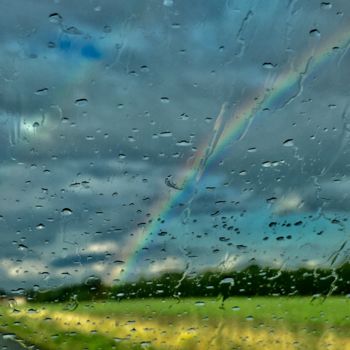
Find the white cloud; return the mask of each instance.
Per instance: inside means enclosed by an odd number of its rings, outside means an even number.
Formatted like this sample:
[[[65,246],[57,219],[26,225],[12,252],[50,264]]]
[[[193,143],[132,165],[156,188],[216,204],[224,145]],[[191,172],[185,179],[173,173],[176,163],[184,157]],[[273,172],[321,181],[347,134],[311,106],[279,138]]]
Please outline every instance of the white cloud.
[[[303,206],[303,201],[300,195],[296,193],[291,193],[281,197],[281,198],[277,200],[273,208],[273,212],[278,215],[282,215],[300,210]]]
[[[177,257],[175,257],[169,256],[171,257],[168,257],[164,260],[160,260],[156,261],[149,267],[148,272],[152,274],[157,274],[169,271],[176,271],[183,270],[185,266],[185,264],[183,260]]]
[[[15,279],[19,279],[25,277],[26,279],[36,277],[40,274],[44,276],[48,269],[46,265],[42,261],[31,259],[26,259],[25,262],[21,261],[22,262],[17,262],[10,259],[1,259],[0,266],[7,276]]]
[[[115,253],[119,251],[119,246],[115,243],[117,242],[109,241],[105,241],[100,243],[95,243],[89,244],[86,248],[82,248],[82,250],[88,253]]]

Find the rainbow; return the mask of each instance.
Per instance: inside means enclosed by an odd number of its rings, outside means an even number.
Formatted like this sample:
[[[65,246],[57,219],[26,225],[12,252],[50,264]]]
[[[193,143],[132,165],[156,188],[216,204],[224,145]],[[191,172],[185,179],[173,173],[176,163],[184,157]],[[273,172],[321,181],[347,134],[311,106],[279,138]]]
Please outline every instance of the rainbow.
[[[321,65],[338,56],[339,49],[343,48],[345,54],[350,44],[350,32],[346,31],[339,37],[330,39],[318,47],[314,44],[295,64],[274,79],[271,88],[263,88],[258,95],[250,99],[235,110],[231,118],[225,124],[224,119],[227,109],[227,103],[222,104],[220,113],[216,119],[211,138],[205,140],[196,152],[195,156],[189,161],[181,172],[180,177],[181,189],[172,191],[158,202],[151,209],[152,218],[146,227],[141,228],[133,233],[132,240],[129,249],[130,253],[119,276],[120,281],[126,280],[132,272],[136,272],[136,267],[138,252],[146,247],[148,238],[153,234],[160,232],[162,222],[170,218],[176,205],[186,204],[187,209],[196,194],[196,187],[209,166],[229,147],[230,143],[242,139],[248,131],[256,116],[263,110],[277,105],[279,101],[284,101],[283,105],[287,105],[302,93],[305,79],[311,76]],[[291,90],[295,90],[295,86],[298,91],[291,96]]]

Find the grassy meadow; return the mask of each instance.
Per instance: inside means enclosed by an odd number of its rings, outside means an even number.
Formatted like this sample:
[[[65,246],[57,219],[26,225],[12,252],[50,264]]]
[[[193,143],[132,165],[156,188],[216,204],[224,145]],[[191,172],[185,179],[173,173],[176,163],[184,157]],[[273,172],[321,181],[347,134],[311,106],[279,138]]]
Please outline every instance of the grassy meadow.
[[[350,350],[350,297],[330,297],[326,299],[306,297],[231,297],[223,305],[220,299],[154,299],[115,301],[81,302],[73,307],[69,304],[28,304],[12,307],[4,305],[0,307],[0,331],[8,336],[15,334],[29,344],[35,344],[42,350],[103,349],[182,349],[186,350],[267,349],[271,350],[295,349],[308,350],[325,349]]]

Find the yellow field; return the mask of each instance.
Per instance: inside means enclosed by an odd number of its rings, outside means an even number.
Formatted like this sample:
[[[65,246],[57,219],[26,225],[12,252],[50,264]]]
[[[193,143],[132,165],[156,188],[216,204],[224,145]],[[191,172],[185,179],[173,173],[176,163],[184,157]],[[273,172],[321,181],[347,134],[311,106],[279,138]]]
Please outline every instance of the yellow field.
[[[227,303],[223,311],[218,301],[208,300],[200,304],[192,300],[186,300],[178,304],[172,300],[152,300],[100,303],[81,305],[74,311],[63,310],[64,305],[36,305],[32,307],[22,306],[14,312],[9,309],[3,310],[3,320],[6,320],[8,330],[14,332],[31,343],[36,343],[43,349],[82,349],[88,345],[88,349],[127,349],[131,348],[205,350],[252,349],[287,350],[294,349],[311,350],[315,349],[340,350],[350,350],[349,306],[349,300],[333,298],[328,303],[313,305],[304,297],[305,308],[288,312],[291,319],[286,318],[286,310],[291,309],[297,301],[301,306],[300,298],[292,300],[288,303],[288,299],[254,298],[250,300],[242,299],[237,301],[240,306],[238,312],[235,307],[237,300]],[[339,315],[329,315],[334,305],[338,305]],[[311,316],[309,320],[304,318],[308,311]],[[300,320],[295,319],[295,315],[300,315]],[[265,311],[271,314],[264,314],[264,305],[266,305]],[[318,319],[313,315],[321,315]],[[252,316],[246,316],[248,311]],[[254,309],[258,310],[252,315]]]

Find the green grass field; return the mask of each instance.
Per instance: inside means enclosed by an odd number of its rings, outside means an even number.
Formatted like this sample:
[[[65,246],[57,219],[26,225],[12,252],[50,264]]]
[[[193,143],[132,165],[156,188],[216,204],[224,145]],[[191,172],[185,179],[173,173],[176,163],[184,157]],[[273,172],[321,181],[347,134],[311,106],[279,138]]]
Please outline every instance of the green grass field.
[[[97,349],[181,349],[190,350],[260,349],[300,349],[304,350],[329,349],[350,350],[350,298],[342,297],[330,297],[323,302],[321,298],[313,300],[307,297],[258,297],[248,298],[241,297],[227,299],[222,308],[221,301],[210,299],[184,299],[180,300],[168,299],[164,300],[158,299],[135,300],[116,302],[81,302],[75,310],[69,310],[66,304],[27,304],[13,308],[1,306],[0,331],[7,333],[15,333],[29,344],[36,344],[41,349]]]

